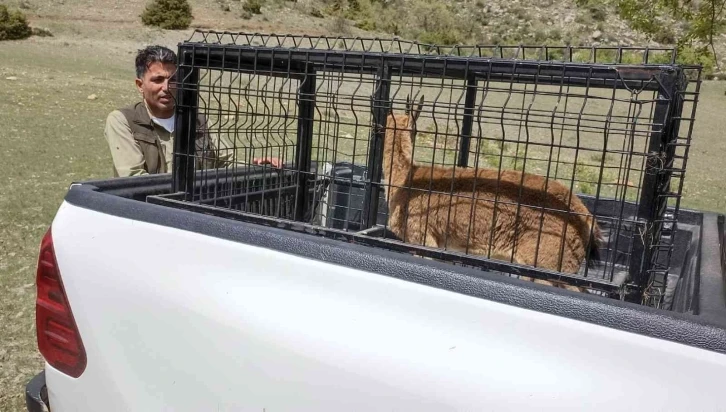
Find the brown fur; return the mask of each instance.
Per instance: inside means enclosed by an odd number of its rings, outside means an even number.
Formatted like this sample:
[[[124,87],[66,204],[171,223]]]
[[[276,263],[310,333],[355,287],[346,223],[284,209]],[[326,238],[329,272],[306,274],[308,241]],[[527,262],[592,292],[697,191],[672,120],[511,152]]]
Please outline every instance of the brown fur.
[[[576,273],[586,255],[585,247],[592,237],[597,242],[600,238],[600,231],[593,217],[581,200],[559,182],[536,175],[511,170],[483,169],[418,165],[413,162],[412,155],[415,124],[422,105],[412,113],[408,107],[405,116],[388,114],[384,143],[383,176],[385,180],[389,210],[389,227],[404,242],[455,250],[567,273]],[[542,207],[550,209],[543,212]]]

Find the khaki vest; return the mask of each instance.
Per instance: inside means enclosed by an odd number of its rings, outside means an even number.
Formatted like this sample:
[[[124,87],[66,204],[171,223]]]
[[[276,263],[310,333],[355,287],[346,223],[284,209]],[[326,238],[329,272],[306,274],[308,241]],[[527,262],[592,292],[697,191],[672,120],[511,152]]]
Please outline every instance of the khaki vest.
[[[120,109],[119,110],[126,118],[134,139],[139,145],[143,154],[145,162],[145,168],[148,174],[157,174],[162,172],[166,162],[163,149],[154,127],[159,127],[163,132],[167,132],[152,121],[143,101]],[[197,123],[197,131],[195,145],[195,149],[199,150],[198,144],[206,141],[206,120],[204,116],[198,114]],[[170,138],[174,138],[175,133],[172,133]]]

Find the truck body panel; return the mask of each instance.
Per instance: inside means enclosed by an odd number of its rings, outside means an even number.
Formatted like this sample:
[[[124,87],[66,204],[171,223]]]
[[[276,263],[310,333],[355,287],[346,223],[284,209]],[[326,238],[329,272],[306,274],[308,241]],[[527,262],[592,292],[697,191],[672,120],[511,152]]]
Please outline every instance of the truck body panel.
[[[336,410],[561,409],[586,407],[593,410],[630,409],[710,409],[722,402],[720,378],[726,371],[726,344],[723,327],[632,305],[579,294],[366,247],[149,204],[76,185],[59,210],[52,227],[56,255],[63,280],[89,360],[83,376],[74,380],[47,366],[46,377],[52,410]]]

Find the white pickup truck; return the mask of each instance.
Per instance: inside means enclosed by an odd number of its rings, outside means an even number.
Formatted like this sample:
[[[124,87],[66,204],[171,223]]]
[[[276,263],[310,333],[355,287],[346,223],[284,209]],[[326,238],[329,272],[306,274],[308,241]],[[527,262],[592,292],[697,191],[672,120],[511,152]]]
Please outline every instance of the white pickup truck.
[[[503,58],[462,57],[476,48],[438,54],[403,41],[316,39],[310,37],[242,35],[203,33],[203,40],[180,43],[174,171],[170,174],[73,183],[40,245],[37,278],[36,335],[46,366],[25,388],[28,411],[106,411],[591,410],[726,411],[723,380],[726,375],[726,253],[723,215],[665,207],[679,202],[693,118],[684,108],[695,101],[682,67],[675,65],[610,66]],[[374,189],[381,179],[386,101],[397,109],[413,88],[428,96],[416,153],[451,150],[459,167],[475,167],[480,155],[496,158],[496,147],[528,145],[528,164],[585,172],[573,177],[608,184],[591,191],[587,205],[606,227],[609,239],[598,270],[609,276],[569,276],[385,240],[385,195]],[[239,152],[249,155],[233,168],[195,171],[193,141],[197,114],[205,114],[209,127],[236,137]],[[279,175],[267,166],[251,166],[252,152],[277,140],[290,142],[296,154]],[[558,280],[607,292],[603,295],[577,292],[502,274]],[[663,289],[645,284],[662,275]],[[345,164],[344,156],[366,160]],[[495,143],[479,149],[486,137]]]
[[[677,313],[564,290],[346,242],[147,203],[144,198],[172,190],[169,174],[88,182],[72,185],[41,245],[38,274],[37,329],[40,350],[47,362],[45,370],[27,385],[27,410],[77,411],[388,410],[724,410],[722,377],[726,375],[726,309],[723,276],[723,216],[683,210],[695,223],[696,234],[685,267]]]

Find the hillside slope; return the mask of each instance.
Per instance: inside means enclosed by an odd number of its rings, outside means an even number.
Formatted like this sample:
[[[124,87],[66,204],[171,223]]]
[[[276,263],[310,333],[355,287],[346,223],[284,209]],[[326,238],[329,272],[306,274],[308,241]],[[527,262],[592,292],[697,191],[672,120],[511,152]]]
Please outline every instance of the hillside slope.
[[[635,31],[611,9],[599,3],[578,7],[574,0],[450,0],[444,1],[430,0],[191,0],[194,17],[192,28],[255,32],[267,32],[317,35],[322,34],[399,37],[437,44],[457,43],[598,46],[650,46],[673,45],[676,39],[671,24],[663,24],[662,31],[651,37]],[[33,25],[47,28],[55,34],[77,41],[106,39],[121,42],[141,43],[160,38],[169,41],[172,45],[188,36],[189,31],[167,32],[141,26],[139,17],[148,0],[130,0],[123,5],[111,0],[6,0],[4,4],[22,9]],[[726,64],[726,36],[720,36],[716,42],[720,65]],[[261,4],[261,15],[244,11],[243,6],[249,1]]]

